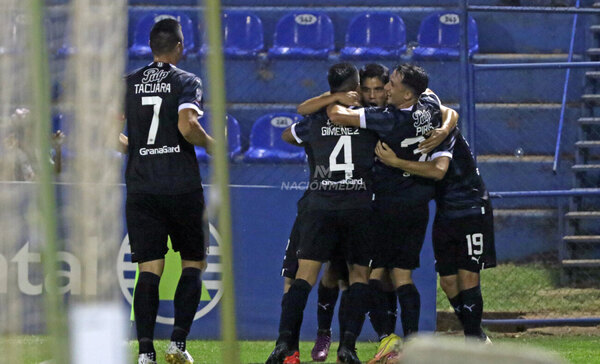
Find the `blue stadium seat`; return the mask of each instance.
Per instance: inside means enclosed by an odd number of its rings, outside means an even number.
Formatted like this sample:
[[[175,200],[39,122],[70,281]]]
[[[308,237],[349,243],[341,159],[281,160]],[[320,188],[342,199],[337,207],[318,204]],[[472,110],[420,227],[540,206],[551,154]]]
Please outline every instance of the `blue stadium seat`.
[[[229,156],[232,161],[239,161],[242,159],[241,146],[241,135],[239,123],[233,116],[226,114],[227,122],[227,127],[226,131],[228,146]],[[208,162],[209,158],[204,148],[196,146],[195,150],[198,161],[204,163]],[[209,119],[211,115],[205,112],[204,116],[198,120],[203,128],[212,136]]]
[[[264,44],[263,27],[261,19],[251,12],[239,11],[225,11],[222,16],[224,55],[229,58],[250,58],[254,57],[264,49]],[[205,42],[199,52],[202,55],[206,55],[208,51],[208,47]]]
[[[302,117],[298,114],[282,112],[267,114],[259,118],[253,125],[250,136],[250,145],[249,149],[245,154],[245,161],[250,162],[266,163],[275,162],[304,162],[306,158],[304,149],[288,144],[281,139],[281,135],[284,130],[293,123],[299,121]]]
[[[421,24],[418,36],[418,46],[415,48],[413,56],[416,59],[437,59],[441,60],[448,59],[454,59],[459,57],[460,33],[459,14],[454,12],[439,12],[431,15],[424,19]],[[469,16],[468,30],[469,56],[478,51],[479,47],[478,43],[477,26],[475,20]]]
[[[184,54],[193,51],[195,48],[194,26],[190,18],[185,13],[172,11],[167,11],[165,12],[153,12],[144,16],[139,19],[135,28],[133,44],[129,50],[129,55],[133,57],[145,57],[152,54],[149,44],[149,34],[154,24],[159,21],[166,18],[172,18],[176,19],[181,23],[184,40]]]
[[[341,49],[340,56],[345,59],[352,58],[357,59],[381,57],[398,58],[406,49],[406,28],[404,22],[398,15],[386,12],[369,13],[361,14],[353,18],[347,30],[345,47]]]
[[[334,48],[334,33],[332,21],[326,14],[318,12],[294,12],[284,16],[278,21],[274,37],[274,46],[268,50],[269,56],[275,58],[318,58],[325,59]]]

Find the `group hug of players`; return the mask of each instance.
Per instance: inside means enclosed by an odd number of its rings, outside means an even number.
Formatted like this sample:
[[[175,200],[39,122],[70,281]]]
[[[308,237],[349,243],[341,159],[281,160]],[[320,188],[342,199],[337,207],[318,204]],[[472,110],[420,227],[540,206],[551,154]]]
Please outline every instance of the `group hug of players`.
[[[318,334],[311,356],[314,361],[326,361],[331,340],[331,324],[338,295],[342,289],[339,311],[340,339],[337,358],[340,363],[360,363],[354,347],[367,313],[380,341],[379,351],[369,363],[390,363],[399,359],[401,339],[395,334],[397,301],[400,307],[400,319],[405,339],[418,331],[420,311],[420,295],[412,280],[412,271],[417,268],[428,222],[430,200],[435,199],[437,208],[433,229],[433,248],[441,285],[464,328],[465,335],[489,343],[489,339],[481,328],[483,305],[479,275],[480,269],[496,266],[492,209],[486,189],[468,145],[456,127],[458,113],[442,105],[439,99],[428,87],[429,76],[422,68],[407,64],[397,66],[391,73],[381,64],[368,64],[360,70],[348,62],[332,65],[328,73],[330,92],[303,102],[297,109],[305,118],[287,128],[281,136],[285,141],[305,148],[310,168],[309,188],[298,202],[298,211],[286,250],[282,271],[285,281],[278,340],[266,364],[299,363],[299,334],[307,299],[324,263],[329,262],[318,287]]]

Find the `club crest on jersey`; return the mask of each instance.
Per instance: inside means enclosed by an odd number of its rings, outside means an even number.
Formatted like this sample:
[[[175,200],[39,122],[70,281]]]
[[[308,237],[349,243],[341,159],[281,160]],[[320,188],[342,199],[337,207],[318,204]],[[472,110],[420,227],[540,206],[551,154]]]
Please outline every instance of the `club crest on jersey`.
[[[149,68],[143,72],[144,78],[140,81],[143,83],[147,83],[160,82],[165,78],[167,77],[169,73],[168,71],[162,70],[155,68]]]

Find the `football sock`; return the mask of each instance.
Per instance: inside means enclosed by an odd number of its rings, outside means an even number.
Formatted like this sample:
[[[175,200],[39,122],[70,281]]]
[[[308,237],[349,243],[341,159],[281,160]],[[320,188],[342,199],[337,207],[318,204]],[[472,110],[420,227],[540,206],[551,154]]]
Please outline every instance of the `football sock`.
[[[481,337],[482,332],[481,325],[483,309],[483,300],[479,284],[478,286],[465,290],[461,292],[462,304],[461,312],[464,320],[464,330],[465,336],[470,336]]]
[[[150,272],[140,272],[134,294],[134,311],[136,326],[137,337],[139,342],[139,354],[155,355],[155,350],[153,344],[154,329],[155,325],[159,302],[159,294],[158,289],[160,280],[159,276]]]
[[[346,316],[348,309],[348,289],[342,291],[338,313],[338,318],[340,329],[340,337],[342,337],[345,331],[345,326]]]
[[[354,347],[354,342],[361,332],[365,317],[369,307],[368,299],[370,291],[369,286],[363,283],[354,283],[348,288],[347,309],[345,316],[345,322],[344,324],[345,330],[343,334],[343,339],[346,340],[346,336],[350,333],[353,338],[352,345],[343,345],[352,348]]]
[[[452,298],[448,297],[448,299],[450,303],[453,308],[455,314],[459,320],[461,324],[464,328],[464,321],[462,315],[462,297],[460,292],[459,294]]]
[[[295,279],[287,293],[283,295],[279,331],[279,337],[276,343],[286,342],[290,348],[294,346],[296,338],[300,329],[303,317],[303,311],[306,305],[307,300],[312,287],[308,282],[302,279]]]
[[[174,302],[174,317],[175,315],[174,328],[171,337],[171,341],[175,342],[180,350],[185,351],[186,347],[186,339],[189,332],[200,301],[202,285],[201,276],[201,270],[196,268],[189,267],[182,270],[178,285],[175,293]]]
[[[370,296],[370,304],[369,317],[372,325],[380,340],[390,334],[392,332],[388,332],[386,322],[388,318],[387,311],[387,299],[386,294],[383,290],[382,282],[380,280],[372,279],[369,280]],[[396,297],[394,293],[394,306],[396,303],[395,301]]]
[[[396,290],[401,311],[401,320],[403,328],[404,338],[419,331],[418,326],[420,314],[420,295],[415,285],[413,284],[399,286]]]
[[[321,283],[319,283],[318,290],[318,304],[317,313],[318,327],[319,331],[331,331],[331,325],[334,313],[335,305],[337,301],[339,293],[339,287],[330,288],[326,287]]]
[[[394,333],[396,327],[397,313],[397,307],[398,305],[396,293],[395,291],[384,291],[386,299],[385,299],[387,319],[385,321],[386,326],[384,328],[384,332],[390,334]]]

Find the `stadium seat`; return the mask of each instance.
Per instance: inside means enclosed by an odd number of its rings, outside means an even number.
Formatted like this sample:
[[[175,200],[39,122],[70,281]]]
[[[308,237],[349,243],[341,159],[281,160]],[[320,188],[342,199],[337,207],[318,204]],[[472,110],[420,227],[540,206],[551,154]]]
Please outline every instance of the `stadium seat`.
[[[284,16],[278,21],[274,37],[274,46],[268,50],[269,56],[273,58],[327,58],[329,53],[334,49],[334,34],[332,21],[326,14],[318,12],[294,12]]]
[[[241,135],[239,123],[233,116],[226,114],[227,122],[226,132],[228,145],[229,156],[232,161],[239,161],[242,159],[241,146]],[[204,148],[196,146],[195,150],[198,161],[204,163],[208,162],[209,157]],[[204,116],[198,120],[203,128],[212,136],[211,129],[209,120],[210,114],[205,112]]]
[[[460,33],[459,14],[454,12],[439,12],[431,15],[424,19],[420,26],[418,37],[418,45],[414,50],[413,58],[418,59],[436,59],[440,60],[449,59],[454,59],[459,57]],[[478,43],[477,26],[475,20],[469,16],[468,30],[469,56],[478,51],[479,48]]]
[[[398,15],[385,12],[378,12],[361,14],[353,18],[347,30],[345,46],[340,53],[341,57],[345,59],[352,58],[356,59],[382,57],[398,58],[406,49],[406,28],[404,22]]]
[[[281,139],[281,135],[284,130],[293,123],[299,121],[302,117],[298,114],[282,112],[267,114],[259,118],[253,125],[250,136],[250,145],[249,149],[245,154],[245,161],[250,162],[262,162],[266,163],[289,162],[303,162],[307,159],[303,149],[289,144],[285,142]]]
[[[149,44],[149,34],[154,24],[159,21],[166,18],[172,18],[176,19],[181,23],[184,40],[184,55],[195,49],[194,25],[189,17],[184,13],[172,11],[167,12],[153,12],[142,17],[138,21],[135,27],[133,44],[129,50],[129,55],[133,57],[145,57],[152,54]]]
[[[222,16],[224,55],[229,58],[251,58],[256,56],[259,52],[263,51],[264,47],[263,27],[261,19],[253,13],[240,11],[225,11]],[[201,48],[200,55],[206,55],[208,50],[206,42]]]

